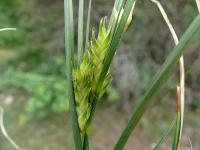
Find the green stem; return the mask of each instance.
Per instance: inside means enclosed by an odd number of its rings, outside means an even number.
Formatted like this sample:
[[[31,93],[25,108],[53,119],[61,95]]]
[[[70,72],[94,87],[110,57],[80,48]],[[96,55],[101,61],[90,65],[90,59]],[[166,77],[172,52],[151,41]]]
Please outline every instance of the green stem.
[[[89,134],[85,133],[83,139],[84,139],[83,142],[83,150],[89,150],[89,142],[88,135]]]

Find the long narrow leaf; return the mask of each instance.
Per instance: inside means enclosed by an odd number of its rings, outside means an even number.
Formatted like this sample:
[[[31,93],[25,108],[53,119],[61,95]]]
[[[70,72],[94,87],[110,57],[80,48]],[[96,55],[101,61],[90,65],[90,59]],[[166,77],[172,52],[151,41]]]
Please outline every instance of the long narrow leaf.
[[[115,0],[115,2],[112,12],[109,23],[109,26],[107,27],[111,28],[113,24],[114,24],[116,19],[115,20],[117,12],[120,12],[121,8],[123,4],[123,0]]]
[[[87,48],[87,44],[88,44],[90,29],[89,31],[90,26],[91,16],[91,10],[92,0],[89,0],[88,10],[87,19],[86,33],[85,47],[85,51]]]
[[[74,55],[73,57],[74,53],[74,30],[73,15],[73,7],[72,0],[67,0],[63,1],[66,3],[64,5],[65,9],[65,32],[66,44],[65,42],[66,49],[69,54],[68,56],[71,62],[69,62],[73,64],[71,65],[74,65]]]
[[[79,0],[79,8],[78,23],[78,59],[81,59],[83,51],[83,25],[84,11],[84,0]]]
[[[161,145],[166,139],[169,134],[174,127],[176,122],[176,118],[175,118],[170,125],[166,130],[167,131],[164,131],[163,135],[159,142],[155,145],[154,150],[159,150],[159,149]]]
[[[110,20],[110,24],[111,24],[109,28],[110,28],[111,39],[114,38],[114,34],[116,31],[118,27],[120,18],[121,17],[121,13],[119,12],[122,12],[124,4],[123,6],[123,3],[122,3],[120,8],[116,10],[114,6],[113,11],[117,14],[113,14],[115,15],[111,17],[114,17],[110,19],[115,19],[112,21],[112,25]]]
[[[72,72],[73,63],[74,57],[73,59],[74,51],[74,41],[73,22],[73,9],[72,0],[64,0],[65,14],[65,41],[66,57],[66,61],[67,67],[66,71],[68,84],[68,92],[70,108],[71,117],[73,133],[74,141],[76,150],[82,150],[82,145],[80,131],[78,123],[78,119],[76,111],[74,94],[72,80],[71,74]]]
[[[175,127],[174,137],[173,141],[172,150],[177,150],[179,145],[179,141],[180,129],[181,119],[181,115],[178,111],[176,118],[176,129]]]
[[[111,40],[110,47],[109,45],[108,51],[105,57],[104,62],[103,68],[100,75],[98,82],[99,87],[101,87],[102,82],[104,79],[107,73],[110,66],[112,60],[115,53],[120,40],[126,24],[131,11],[134,3],[136,1],[134,0],[127,0],[127,2],[126,2],[123,14],[121,18],[118,26],[114,34],[112,39]]]
[[[160,88],[166,79],[168,79],[170,71],[171,72],[172,71],[183,52],[186,48],[190,40],[194,35],[198,33],[198,31],[200,28],[200,15],[198,15],[191,24],[187,30],[182,37],[179,43],[173,50],[168,57],[162,66],[160,70],[155,76],[147,91],[144,96],[139,102],[136,106],[136,107],[132,113],[129,121],[126,127],[122,133],[114,149],[115,150],[121,150],[125,145],[129,137],[133,130],[136,126],[138,122],[144,113],[149,104],[152,102],[152,98],[157,92]]]

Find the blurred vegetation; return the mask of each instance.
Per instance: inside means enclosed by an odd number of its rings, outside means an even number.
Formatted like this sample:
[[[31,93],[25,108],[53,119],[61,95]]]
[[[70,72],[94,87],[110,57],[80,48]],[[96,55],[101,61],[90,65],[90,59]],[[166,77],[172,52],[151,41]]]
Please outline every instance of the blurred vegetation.
[[[38,118],[44,117],[52,113],[66,112],[68,108],[65,72],[64,34],[63,9],[63,1],[37,0],[17,0],[13,1],[10,0],[6,1],[0,1],[0,27],[16,27],[18,31],[12,32],[2,32],[0,35],[0,89],[2,93],[10,89],[14,89],[19,93],[27,94],[27,99],[24,108],[25,116],[21,115],[20,120],[23,124],[29,118],[35,117]],[[149,2],[145,2],[139,1],[136,8],[134,20],[127,34],[123,39],[113,64],[112,72],[113,76],[113,83],[108,89],[106,99],[113,100],[119,99],[119,108],[123,110],[130,109],[126,107],[131,101],[131,105],[143,94],[156,71],[164,61],[170,50],[174,45],[172,39],[164,22],[155,5]],[[190,108],[195,109],[199,108],[200,104],[197,100],[199,97],[200,71],[198,65],[200,62],[200,56],[197,50],[200,45],[198,41],[194,37],[193,45],[189,49],[185,56],[186,60],[187,104]],[[163,3],[179,35],[181,35],[197,13],[194,2],[185,0],[181,0],[177,2],[171,2],[165,1]],[[93,5],[92,25],[97,29],[99,18],[110,13],[113,1],[96,0]],[[179,72],[175,72],[176,75],[172,76],[170,80],[161,91],[161,93],[158,98],[164,97],[161,102],[165,102],[174,97],[177,79],[175,77]],[[76,8],[78,6],[75,1]],[[74,15],[77,16],[77,11]]]

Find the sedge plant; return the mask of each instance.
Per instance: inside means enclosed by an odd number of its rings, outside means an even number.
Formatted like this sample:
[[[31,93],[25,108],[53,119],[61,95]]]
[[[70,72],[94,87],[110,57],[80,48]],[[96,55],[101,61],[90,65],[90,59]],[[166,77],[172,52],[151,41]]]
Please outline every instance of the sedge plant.
[[[90,21],[92,0],[89,0],[88,15],[86,25],[86,31],[83,30],[85,25],[83,20],[84,4],[84,0],[79,0],[78,17],[78,41],[75,43],[74,38],[73,1],[71,0],[64,0],[65,14],[65,36],[66,58],[67,69],[66,69],[68,85],[68,91],[72,126],[75,149],[78,150],[86,150],[90,149],[88,132],[93,120],[98,102],[101,98],[111,80],[110,67],[114,56],[123,34],[127,31],[131,21],[133,20],[134,9],[136,2],[135,0],[116,0],[110,18],[104,17],[100,20],[98,31],[90,30]],[[180,59],[180,72],[181,76],[180,83],[177,88],[177,114],[172,123],[156,146],[158,148],[172,129],[175,128],[172,149],[174,150],[178,149],[178,147],[181,135],[183,121],[184,99],[184,64],[182,55],[192,37],[197,34],[200,28],[200,15],[197,15],[191,24],[180,39],[180,42],[178,39],[173,28],[161,6],[156,0],[151,0],[156,3],[160,10],[172,34],[175,41],[175,46],[152,81],[146,92],[135,107],[126,126],[113,149],[116,150],[122,150],[139,121],[148,107],[153,101],[153,97],[168,78]],[[78,45],[77,53],[75,53],[75,44]]]
[[[79,34],[78,41],[79,49],[78,53],[78,57],[76,59],[72,53],[74,52],[73,37],[73,18],[72,1],[65,1],[65,10],[66,14],[65,20],[67,21],[66,26],[66,42],[67,66],[68,84],[70,89],[69,92],[71,104],[74,104],[71,108],[74,114],[72,117],[74,123],[73,127],[75,140],[77,149],[82,149],[81,137],[87,137],[87,130],[92,120],[96,107],[98,101],[104,93],[106,88],[110,82],[111,78],[110,71],[108,71],[100,82],[100,78],[104,65],[104,58],[106,57],[108,50],[112,45],[111,45],[114,35],[120,24],[122,19],[122,15],[125,13],[123,8],[122,1],[116,1],[115,5],[118,5],[113,10],[112,17],[112,21],[111,19],[108,26],[106,17],[102,18],[100,22],[97,36],[96,38],[95,33],[96,32],[92,31],[92,36],[89,41],[85,41],[85,46],[86,48],[83,54],[83,34]],[[126,18],[123,22],[123,28],[120,28],[121,35],[125,32],[129,25],[131,21],[135,2],[131,2],[128,12],[126,12]],[[78,29],[82,32],[83,27],[82,28],[80,24],[83,26],[83,16],[79,14],[79,23]],[[80,1],[79,6],[79,11],[83,12],[83,2]],[[87,30],[89,27],[90,17],[88,17]],[[89,30],[86,34],[86,39],[88,39]],[[91,8],[91,0],[89,3],[89,8]],[[90,9],[88,14],[90,14]]]

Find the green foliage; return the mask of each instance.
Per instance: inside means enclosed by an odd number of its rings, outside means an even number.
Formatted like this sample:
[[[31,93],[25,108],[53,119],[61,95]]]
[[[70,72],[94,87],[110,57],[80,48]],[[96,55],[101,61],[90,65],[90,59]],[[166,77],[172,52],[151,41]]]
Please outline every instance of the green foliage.
[[[45,76],[40,74],[34,73],[25,73],[17,72],[10,70],[5,73],[5,74],[0,76],[1,81],[0,82],[0,90],[5,89],[5,87],[13,87],[19,89],[23,89],[28,94],[28,98],[25,107],[25,117],[23,114],[23,120],[32,119],[33,117],[37,118],[41,118],[46,116],[53,112],[55,113],[66,112],[68,109],[68,101],[66,97],[66,84],[65,79],[60,80],[62,79],[55,77],[57,76]]]
[[[58,37],[53,43],[50,39],[54,36],[50,36],[46,33],[50,32],[55,24],[52,23],[56,16],[51,15],[50,13],[46,19],[35,14],[35,9],[35,2],[26,2],[23,0],[18,0],[14,1],[0,1],[0,11],[5,13],[0,13],[0,26],[13,27],[18,28],[14,35],[9,32],[2,32],[0,35],[0,53],[6,55],[5,59],[0,60],[1,69],[0,82],[0,88],[2,92],[12,89],[16,89],[19,93],[22,89],[27,95],[27,99],[23,107],[25,112],[20,118],[20,122],[24,122],[30,119],[46,117],[53,113],[60,113],[68,111],[68,100],[66,96],[67,91],[65,69],[65,58],[62,54],[62,47],[64,44],[57,48],[57,44],[60,39]],[[7,58],[7,55],[12,55],[11,59]],[[36,12],[40,12],[40,15],[43,15],[39,9]]]

